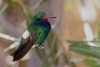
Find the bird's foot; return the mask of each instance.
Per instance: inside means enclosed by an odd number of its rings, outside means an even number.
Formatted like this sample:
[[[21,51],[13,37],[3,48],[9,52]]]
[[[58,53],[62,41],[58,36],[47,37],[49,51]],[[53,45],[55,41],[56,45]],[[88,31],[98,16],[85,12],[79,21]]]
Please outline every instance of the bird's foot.
[[[33,45],[33,48],[37,48],[44,49],[44,47],[37,44],[38,45]]]
[[[37,46],[41,49],[44,49],[44,47],[42,46]]]
[[[37,48],[38,47],[38,43],[37,45],[33,45],[33,48]]]

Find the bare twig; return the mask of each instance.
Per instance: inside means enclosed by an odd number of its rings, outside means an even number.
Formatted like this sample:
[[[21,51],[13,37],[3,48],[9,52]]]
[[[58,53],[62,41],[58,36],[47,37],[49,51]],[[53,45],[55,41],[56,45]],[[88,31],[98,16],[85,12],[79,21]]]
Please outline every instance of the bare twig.
[[[4,52],[8,51],[16,47],[21,43],[19,42],[14,41],[16,42],[13,43],[8,47],[4,49]]]
[[[20,38],[16,38],[5,34],[0,33],[0,37],[8,40],[15,41],[15,42],[8,47],[4,49],[5,52],[10,50],[18,46],[20,42]]]
[[[2,4],[2,0],[0,0],[0,8]]]
[[[65,54],[68,59],[68,63],[70,67],[72,67],[72,65],[70,61],[70,55],[68,51],[68,47],[67,49],[68,45],[66,45],[67,42],[58,35],[56,34],[54,30],[52,30],[50,31],[54,34],[52,35],[56,35],[55,36],[59,42],[60,43],[62,43],[60,45],[65,53]]]
[[[6,2],[4,5],[0,10],[0,14],[1,14],[7,9],[8,5]]]
[[[81,10],[81,15],[84,25],[84,30],[86,37],[87,40],[90,41],[94,39],[93,32],[91,28],[88,20],[87,17],[88,14],[87,13],[85,4],[85,0],[81,0],[82,7]]]
[[[58,22],[57,20],[53,25],[51,25],[53,29],[57,27],[60,23],[61,22],[61,18],[58,18]]]
[[[19,39],[8,35],[0,33],[0,37],[8,40],[14,41],[18,41],[19,43]]]
[[[81,14],[84,25],[84,31],[86,36],[86,40],[89,41],[93,40],[94,38],[93,32],[89,22],[87,18],[87,14],[88,16],[86,9],[85,0],[81,0],[82,7],[81,10]],[[88,45],[92,46],[96,46],[96,44],[88,42]]]
[[[41,5],[48,0],[39,0],[36,4],[32,9],[35,9]]]

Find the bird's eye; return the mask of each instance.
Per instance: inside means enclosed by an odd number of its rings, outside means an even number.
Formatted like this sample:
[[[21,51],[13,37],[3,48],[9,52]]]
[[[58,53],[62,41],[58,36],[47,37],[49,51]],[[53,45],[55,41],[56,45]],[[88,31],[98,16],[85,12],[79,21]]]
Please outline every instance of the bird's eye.
[[[37,20],[41,20],[39,17]]]

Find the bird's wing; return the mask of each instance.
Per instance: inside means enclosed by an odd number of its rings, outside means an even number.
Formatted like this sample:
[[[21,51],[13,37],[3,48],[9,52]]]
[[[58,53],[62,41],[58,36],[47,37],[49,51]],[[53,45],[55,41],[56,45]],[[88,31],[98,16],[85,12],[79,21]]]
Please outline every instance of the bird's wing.
[[[30,33],[26,30],[22,36],[22,37],[20,45],[17,50],[13,53],[12,52],[13,60],[14,61],[16,61],[20,59],[26,55],[26,54],[31,48],[37,39],[40,35],[41,29],[39,27],[37,31],[36,29],[35,32]],[[26,36],[26,34],[27,34],[27,35]]]
[[[44,33],[46,32],[42,31],[41,32],[36,41],[36,44],[41,45],[43,43],[47,36],[48,35]]]

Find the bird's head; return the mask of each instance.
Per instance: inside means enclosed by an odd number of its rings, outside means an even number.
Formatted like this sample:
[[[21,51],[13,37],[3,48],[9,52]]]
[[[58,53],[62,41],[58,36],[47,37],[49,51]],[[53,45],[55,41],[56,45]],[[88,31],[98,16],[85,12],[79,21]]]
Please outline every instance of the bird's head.
[[[37,12],[34,16],[34,20],[38,21],[47,20],[49,19],[47,18],[55,18],[57,17],[53,17],[47,16],[45,12],[41,11]]]

